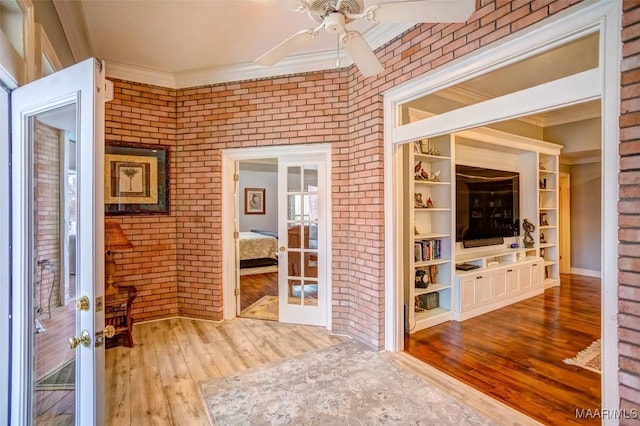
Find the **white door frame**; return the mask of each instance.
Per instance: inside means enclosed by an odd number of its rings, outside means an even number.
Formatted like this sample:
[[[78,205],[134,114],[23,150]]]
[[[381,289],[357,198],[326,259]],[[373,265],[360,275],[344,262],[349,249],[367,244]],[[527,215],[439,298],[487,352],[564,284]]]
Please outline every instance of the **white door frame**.
[[[618,408],[619,396],[617,375],[618,363],[617,330],[617,259],[618,255],[617,222],[618,177],[619,165],[617,151],[619,136],[618,118],[620,105],[619,92],[621,54],[620,34],[622,10],[620,1],[601,1],[581,3],[500,41],[498,47],[490,45],[389,91],[384,95],[385,197],[385,257],[386,261],[385,292],[385,348],[393,353],[403,349],[403,270],[399,262],[402,251],[402,208],[398,198],[402,191],[402,162],[398,142],[476,127],[514,117],[512,110],[494,109],[477,121],[467,120],[445,123],[442,116],[430,125],[426,123],[414,127],[415,132],[410,132],[405,125],[400,132],[399,107],[406,102],[523,59],[542,50],[546,50],[594,31],[600,31],[600,65],[597,84],[602,101],[602,245],[608,249],[602,251],[602,327],[603,349],[602,399],[603,409]],[[519,116],[542,111],[537,109],[529,111],[519,111]],[[546,110],[563,104],[560,102],[546,106]],[[585,100],[593,97],[592,91]],[[455,110],[450,117],[456,117]]]
[[[236,184],[234,178],[237,161],[266,158],[276,158],[293,154],[308,156],[323,156],[329,169],[331,165],[331,144],[327,143],[320,144],[286,145],[263,147],[237,148],[221,150],[222,176],[222,252],[223,308],[223,319],[228,320],[236,318],[236,298],[234,294],[236,282],[236,267],[234,233],[237,201],[234,196]],[[326,192],[325,196],[326,202],[324,208],[327,221],[326,286],[327,298],[326,302],[327,318],[326,328],[330,330],[332,325],[332,273],[331,269],[332,259],[331,183],[331,173],[327,173]]]
[[[0,235],[10,236],[10,214],[9,179],[10,163],[9,156],[10,150],[9,119],[9,93],[0,86]],[[4,336],[10,336],[10,277],[8,273],[0,273],[0,320],[0,333]],[[9,401],[10,365],[9,366],[11,344],[3,344],[0,349],[0,401]],[[9,244],[6,239],[0,243],[0,271],[10,271]],[[3,402],[0,406],[0,424],[7,424],[9,416],[9,404]],[[0,75],[0,85],[2,80]]]

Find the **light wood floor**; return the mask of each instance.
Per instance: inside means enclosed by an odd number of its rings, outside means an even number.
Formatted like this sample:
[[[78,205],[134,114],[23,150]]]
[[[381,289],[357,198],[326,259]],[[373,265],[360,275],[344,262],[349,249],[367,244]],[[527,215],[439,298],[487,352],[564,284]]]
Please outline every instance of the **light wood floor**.
[[[131,348],[118,347],[106,350],[106,425],[209,425],[208,419],[198,393],[199,381],[226,375],[249,368],[281,360],[338,344],[349,338],[333,335],[323,328],[288,324],[244,318],[219,323],[177,318],[134,326],[135,347]],[[497,401],[404,353],[384,355],[492,419],[498,424],[524,426],[539,424]]]
[[[105,392],[106,425],[209,425],[208,419],[199,396],[199,381],[231,374],[238,371],[284,359],[337,344],[348,338],[332,335],[322,328],[287,324],[243,318],[217,323],[177,318],[133,326],[135,344],[134,348],[116,347],[106,351]]]
[[[405,349],[408,353],[465,383],[546,424],[554,425],[587,424],[589,420],[577,420],[575,416],[576,408],[596,410],[601,406],[601,376],[596,373],[564,363],[563,359],[572,357],[600,337],[600,310],[601,288],[600,279],[568,275],[562,277],[562,285],[548,290],[542,295],[459,323],[452,321],[415,333],[405,339]],[[592,419],[592,423],[599,423],[599,419]]]

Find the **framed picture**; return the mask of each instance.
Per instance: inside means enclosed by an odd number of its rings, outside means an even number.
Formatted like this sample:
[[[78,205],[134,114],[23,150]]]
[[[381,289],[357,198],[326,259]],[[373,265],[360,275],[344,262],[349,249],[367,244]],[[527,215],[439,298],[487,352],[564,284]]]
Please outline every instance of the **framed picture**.
[[[265,214],[265,188],[244,188],[244,214]]]
[[[142,144],[130,144],[118,142],[107,142],[105,149],[105,166],[104,189],[105,215],[155,214],[166,214],[170,213],[169,200],[169,169],[170,151],[168,147]]]

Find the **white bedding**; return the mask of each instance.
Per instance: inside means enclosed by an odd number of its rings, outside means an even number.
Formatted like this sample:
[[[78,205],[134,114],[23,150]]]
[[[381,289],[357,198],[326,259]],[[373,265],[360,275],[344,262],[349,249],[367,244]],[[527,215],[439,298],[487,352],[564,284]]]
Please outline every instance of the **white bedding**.
[[[276,255],[278,240],[274,237],[252,232],[240,232],[239,238],[240,242],[240,260],[267,258],[275,259]]]

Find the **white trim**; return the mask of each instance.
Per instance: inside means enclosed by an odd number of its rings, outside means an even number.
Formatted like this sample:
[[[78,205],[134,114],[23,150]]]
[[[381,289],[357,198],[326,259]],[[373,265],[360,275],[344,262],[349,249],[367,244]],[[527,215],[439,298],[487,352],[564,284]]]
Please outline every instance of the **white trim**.
[[[76,2],[64,0],[52,0],[72,52],[74,59],[78,62],[92,56],[93,51],[87,26],[82,7],[81,2]]]
[[[9,155],[10,138],[9,131],[9,97],[6,91],[0,86],[0,235],[7,236],[0,244],[0,271],[10,271],[10,252],[9,248],[10,222],[10,203],[9,188],[10,184],[9,167],[10,162]],[[0,276],[0,314],[0,334],[4,336],[10,336],[10,274],[3,272]],[[0,350],[0,401],[10,401],[9,394],[9,372],[10,346],[5,343]],[[9,419],[8,404],[3,402],[0,406],[0,423],[7,424]]]
[[[460,108],[393,129],[393,135],[394,143],[404,143],[422,137],[427,133],[432,137],[478,127],[494,122],[496,117],[501,117],[501,121],[541,112],[557,107],[566,106],[597,98],[601,92],[601,84],[600,73],[599,69],[594,69],[495,98],[479,103]]]
[[[112,61],[106,61],[106,75],[107,77],[153,85],[175,89],[177,88],[175,75],[170,72],[164,72],[120,63]]]
[[[601,278],[601,271],[578,268],[572,267],[570,269],[570,274],[572,274],[590,277],[597,278]]]
[[[326,275],[327,281],[326,290],[327,294],[326,309],[326,329],[332,330],[332,232],[331,199],[332,190],[331,185],[331,144],[327,143],[320,144],[286,145],[263,147],[234,148],[221,150],[222,180],[222,260],[223,282],[223,320],[229,320],[236,317],[236,302],[234,294],[236,265],[234,256],[235,248],[233,234],[235,227],[234,191],[235,183],[233,178],[236,162],[256,159],[275,158],[290,156],[295,149],[295,156],[324,156],[328,170],[327,176],[326,213],[327,241],[327,251],[326,255],[327,271]]]
[[[618,216],[619,184],[618,180],[620,165],[618,149],[620,138],[619,122],[620,106],[620,79],[622,56],[621,32],[622,24],[622,1],[606,1],[607,13],[601,18],[600,61],[602,74],[603,98],[601,103],[602,113],[602,153],[601,168],[602,172],[601,191],[602,195],[601,206],[602,217],[601,222],[602,235],[601,248],[601,264],[603,291],[601,300],[602,308],[602,364],[603,368],[601,384],[602,408],[611,410],[619,407],[619,392],[618,369],[619,364],[618,347],[618,255],[619,251],[618,228]],[[606,425],[614,425],[619,422],[615,419],[609,418],[602,421]]]
[[[602,310],[603,358],[602,397],[603,409],[612,410],[618,408],[619,398],[617,371],[618,367],[617,318],[617,263],[618,249],[617,230],[618,162],[617,147],[619,139],[618,117],[620,104],[619,99],[619,86],[621,55],[620,33],[621,23],[621,1],[601,1],[580,3],[511,36],[502,41],[490,45],[389,91],[384,95],[385,133],[385,194],[393,194],[385,197],[385,225],[388,230],[386,248],[396,244],[402,232],[402,225],[395,221],[394,209],[400,202],[400,193],[395,186],[402,173],[397,168],[390,145],[395,142],[390,134],[394,131],[393,124],[388,116],[396,114],[400,105],[421,96],[467,80],[473,77],[521,60],[536,53],[567,42],[580,36],[600,30],[601,57],[600,80],[597,86],[603,91],[602,114],[603,144],[602,181],[603,189],[602,246],[608,249],[602,250],[603,304]],[[385,336],[386,349],[394,352],[402,349],[402,310],[398,301],[385,314],[385,331],[391,330],[394,336]],[[402,287],[402,268],[393,263],[393,257],[389,256],[387,264],[386,298],[397,297],[394,286]],[[429,130],[435,134],[443,134],[446,126],[453,126],[443,123],[443,128]],[[617,424],[616,420],[605,420],[605,424]],[[496,115],[493,120],[498,121],[504,118]],[[430,137],[429,133],[419,137]],[[404,134],[404,141],[409,136]]]
[[[222,324],[223,320],[212,320],[192,317],[177,315],[168,317],[155,319],[140,321],[136,321],[133,325],[134,328],[142,324],[146,324],[165,321],[177,319],[182,319],[196,321],[206,322],[218,324]]]

